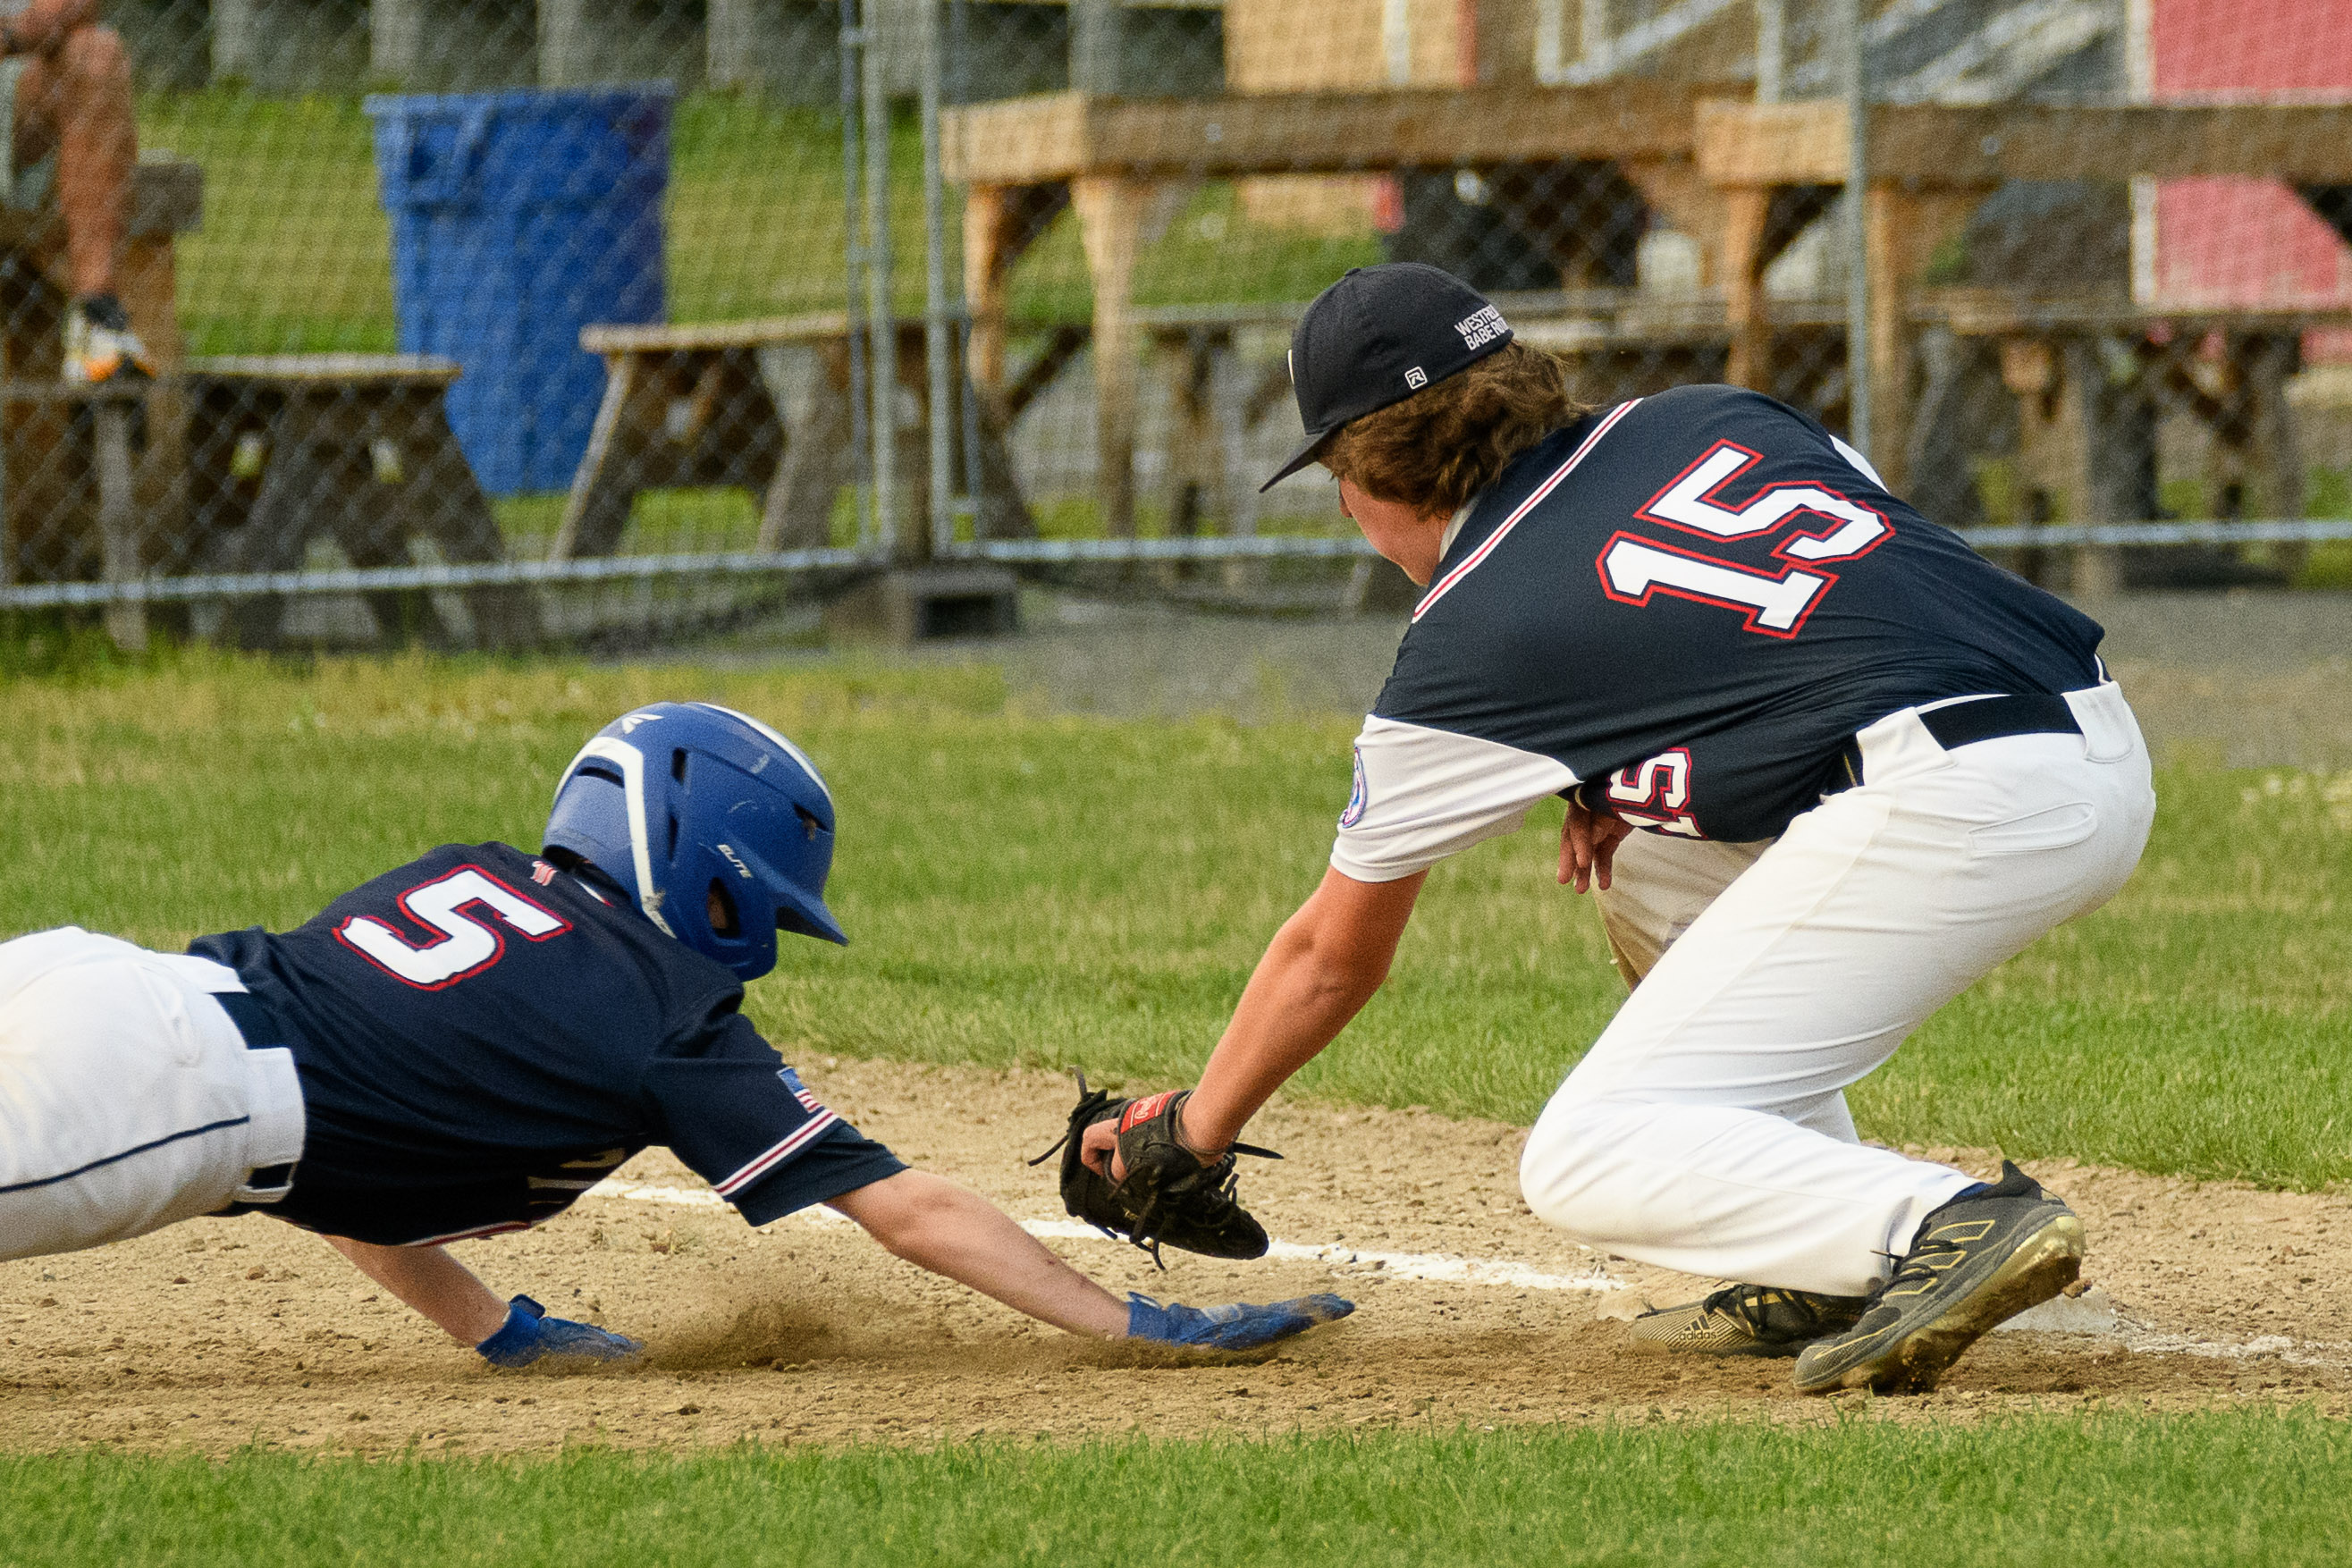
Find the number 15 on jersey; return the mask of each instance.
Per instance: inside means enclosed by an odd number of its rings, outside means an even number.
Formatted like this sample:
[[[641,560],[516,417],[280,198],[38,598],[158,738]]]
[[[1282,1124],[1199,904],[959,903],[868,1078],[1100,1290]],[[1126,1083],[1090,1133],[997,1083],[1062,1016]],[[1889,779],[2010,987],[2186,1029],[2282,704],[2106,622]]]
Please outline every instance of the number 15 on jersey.
[[[1805,570],[1805,566],[1859,558],[1892,534],[1893,528],[1880,512],[1824,486],[1799,481],[1769,485],[1735,508],[1724,502],[1723,491],[1761,458],[1759,453],[1720,440],[1635,513],[1636,519],[1686,533],[1724,540],[1750,539],[1807,521],[1820,526],[1794,528],[1770,552],[1789,565],[1778,573],[1759,570],[1622,530],[1607,541],[1596,561],[1603,591],[1612,600],[1646,607],[1657,593],[1742,612],[1746,630],[1780,638],[1795,637],[1811,610],[1837,580],[1837,574]]]

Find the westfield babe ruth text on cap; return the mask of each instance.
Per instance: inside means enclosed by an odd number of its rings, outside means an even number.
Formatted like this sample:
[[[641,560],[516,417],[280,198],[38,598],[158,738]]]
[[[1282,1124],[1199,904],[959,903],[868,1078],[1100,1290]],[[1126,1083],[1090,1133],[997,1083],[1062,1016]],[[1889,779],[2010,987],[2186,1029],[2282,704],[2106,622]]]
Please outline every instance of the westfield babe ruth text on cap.
[[[1476,290],[1436,267],[1407,262],[1352,269],[1316,298],[1294,332],[1288,363],[1306,437],[1261,491],[1312,462],[1318,445],[1343,424],[1396,403],[1503,348],[1514,336],[1496,308]]]

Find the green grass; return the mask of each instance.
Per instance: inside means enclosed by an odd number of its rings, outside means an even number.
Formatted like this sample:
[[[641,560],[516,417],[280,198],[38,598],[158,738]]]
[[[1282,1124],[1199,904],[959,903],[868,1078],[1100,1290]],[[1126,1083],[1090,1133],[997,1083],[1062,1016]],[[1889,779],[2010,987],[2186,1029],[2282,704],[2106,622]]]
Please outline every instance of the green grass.
[[[310,352],[389,352],[394,337],[388,222],[376,199],[369,123],[355,98],[275,98],[219,90],[142,96],[138,109],[142,153],[172,154],[201,164],[205,176],[204,224],[175,245],[181,322],[192,354]]]
[[[631,703],[657,696],[711,696],[761,712],[803,741],[826,770],[845,811],[832,896],[855,945],[789,942],[778,973],[751,988],[751,1013],[791,1057],[851,1053],[944,1062],[1068,1066],[1161,1084],[1191,1079],[1269,936],[1319,877],[1349,774],[1344,721],[1136,723],[1025,717],[990,670],[731,672],[329,661],[309,672],[188,654],[149,669],[16,680],[0,696],[12,744],[0,758],[10,809],[0,821],[0,932],[73,921],[163,946],[231,925],[297,923],[345,888],[439,841],[496,837],[528,843],[544,816],[548,782],[586,733]],[[2106,910],[2051,935],[1947,1008],[1853,1098],[1865,1131],[1895,1142],[1995,1143],[2017,1157],[2070,1155],[2156,1171],[2309,1186],[2352,1179],[2352,1038],[2351,777],[2180,768],[2163,774],[2157,834],[2138,877]],[[1298,1082],[1306,1094],[1528,1121],[1621,1000],[1588,905],[1552,886],[1550,810],[1519,836],[1486,845],[1435,871],[1384,993]]]
[[[2352,519],[2352,468],[2338,467],[2315,467],[2308,471],[2305,512],[2307,517],[2326,519]],[[2352,541],[2330,541],[2313,543],[2294,584],[2298,587],[2342,590],[2352,587]]]
[[[719,672],[407,660],[278,666],[187,652],[127,668],[88,648],[18,637],[4,673],[0,934],[71,921],[166,947],[208,929],[299,921],[344,887],[441,840],[531,837],[551,774],[591,728],[652,696],[706,696],[751,708],[793,732],[824,765],[845,810],[833,899],[856,944],[789,943],[780,973],[752,987],[751,1014],[792,1056],[849,1052],[954,1062],[1067,1064],[1170,1084],[1191,1078],[1271,930],[1316,880],[1347,774],[1345,723],[1104,723],[1024,715],[988,669]],[[0,1457],[0,1564],[138,1563],[835,1563],[1204,1561],[1245,1563],[1658,1563],[1736,1564],[2321,1563],[2341,1556],[2352,1434],[2340,1421],[2236,1411],[2164,1418],[2121,1412],[1969,1423],[1687,1424],[1226,1440],[629,1456],[583,1449],[550,1460],[321,1460],[257,1451],[216,1462],[89,1452]],[[1948,1008],[1856,1097],[1866,1131],[2307,1186],[2352,1177],[2339,1109],[2352,1102],[2345,1002],[2352,935],[2337,902],[2352,880],[2352,776],[2171,770],[2147,866],[2109,910],[2050,937]],[[1301,1085],[1324,1096],[1527,1120],[1619,999],[1589,909],[1549,885],[1549,819],[1437,870],[1389,987]]]
[[[228,88],[142,96],[138,109],[142,149],[194,161],[205,170],[205,223],[178,244],[180,311],[192,353],[386,352],[395,341],[389,223],[379,204],[369,121],[357,96],[270,97]],[[686,94],[674,115],[667,255],[670,319],[686,322],[841,309],[845,291],[843,191],[838,116],[738,93]],[[1247,223],[1230,184],[1199,190],[1141,260],[1135,287],[1139,303],[1309,299],[1341,270],[1380,258],[1370,235],[1326,239]],[[1092,297],[1074,216],[1064,214],[1013,274],[1013,310],[1025,318],[1083,321]],[[919,311],[924,286],[919,134],[912,120],[902,116],[891,133],[891,211],[898,308]],[[950,188],[945,212],[949,277],[961,278],[961,195]]]
[[[270,1564],[436,1563],[594,1568],[601,1564],[902,1564],[1195,1562],[1249,1565],[1668,1563],[1735,1568],[1916,1563],[1948,1568],[2063,1563],[2074,1568],[2258,1562],[2281,1567],[2342,1561],[2352,1429],[2308,1415],[2236,1413],[2142,1419],[2099,1415],[1912,1426],[1854,1419],[1826,1426],[1612,1425],[1587,1429],[1094,1444],[1070,1448],[998,1443],[931,1451],[733,1451],[646,1458],[586,1449],[545,1461],[319,1460],[254,1451],[224,1461],[139,1459],[103,1452],[0,1459],[0,1560],[15,1568],[112,1562]]]
[[[641,490],[633,507],[626,537],[631,552],[650,554],[751,550],[756,544],[760,523],[757,498],[746,489],[721,489]],[[491,504],[509,552],[525,559],[544,557],[557,531],[568,497],[562,492],[543,492],[496,499]],[[855,500],[845,491],[841,510],[851,510]],[[854,510],[848,521],[854,536]]]

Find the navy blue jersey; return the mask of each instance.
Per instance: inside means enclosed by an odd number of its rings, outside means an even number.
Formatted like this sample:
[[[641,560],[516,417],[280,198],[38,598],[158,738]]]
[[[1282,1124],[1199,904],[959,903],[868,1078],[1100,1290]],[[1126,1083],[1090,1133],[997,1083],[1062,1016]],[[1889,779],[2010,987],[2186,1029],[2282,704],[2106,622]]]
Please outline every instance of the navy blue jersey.
[[[444,846],[344,895],[297,931],[274,934],[257,928],[198,939],[189,951],[232,967],[289,1038],[301,1082],[308,1126],[292,1192],[272,1211],[310,1228],[383,1245],[412,1244],[520,1227],[549,1219],[644,1146],[666,1144],[757,1225],[902,1168],[814,1100],[740,1012],[743,987],[729,970],[662,932],[625,900],[508,845]],[[811,1195],[812,1161],[840,1180]]]
[[[1461,521],[1418,608],[1359,746],[1357,778],[1332,864],[1362,880],[1391,880],[1518,822],[1531,802],[1565,786],[1599,780],[1620,814],[1651,829],[1734,840],[1769,839],[1822,798],[1850,736],[1894,710],[1952,696],[2068,691],[2097,683],[2100,626],[2071,606],[1991,564],[1889,493],[1865,462],[1804,415],[1753,391],[1694,385],[1622,405],[1559,431],[1517,459]]]

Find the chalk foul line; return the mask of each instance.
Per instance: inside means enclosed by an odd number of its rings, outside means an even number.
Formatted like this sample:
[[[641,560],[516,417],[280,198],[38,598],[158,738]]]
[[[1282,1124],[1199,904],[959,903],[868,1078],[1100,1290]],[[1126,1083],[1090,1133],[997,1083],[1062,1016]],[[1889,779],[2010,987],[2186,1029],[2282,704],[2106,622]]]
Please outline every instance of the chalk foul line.
[[[1378,1272],[1391,1278],[1526,1289],[1608,1292],[1627,1288],[1596,1268],[1588,1274],[1556,1274],[1513,1260],[1475,1258],[1450,1255],[1367,1250],[1335,1243],[1318,1246],[1274,1240],[1266,1256],[1285,1261],[1319,1262],[1339,1268]],[[729,1205],[713,1192],[662,1185],[631,1184],[607,1180],[588,1190],[586,1196],[695,1208],[721,1208]],[[1080,1221],[1028,1219],[1017,1222],[1031,1235],[1046,1239],[1115,1241],[1113,1237]],[[793,1216],[803,1223],[830,1227],[852,1223],[830,1209],[817,1206]]]
[[[2087,1335],[2117,1342],[2133,1353],[2229,1360],[2274,1359],[2293,1365],[2337,1366],[2352,1364],[2352,1342],[2314,1342],[2273,1334],[2244,1340],[2163,1332],[2126,1317],[2103,1289],[2093,1289],[2079,1298],[2057,1298],[2004,1322],[1998,1331]],[[1367,1250],[1338,1243],[1315,1246],[1275,1239],[1266,1256],[1286,1261],[1312,1262],[1396,1279],[1522,1289],[1606,1293],[1630,1289],[1624,1282],[1609,1278],[1597,1263],[1589,1273],[1552,1274],[1513,1260],[1475,1258],[1453,1255]],[[627,1184],[606,1179],[583,1195],[662,1205],[708,1209],[731,1206],[711,1191],[656,1184]],[[1118,1241],[1093,1226],[1076,1220],[1019,1220],[1024,1230],[1044,1239]],[[803,1209],[791,1219],[819,1228],[848,1227],[853,1222],[828,1207]]]

